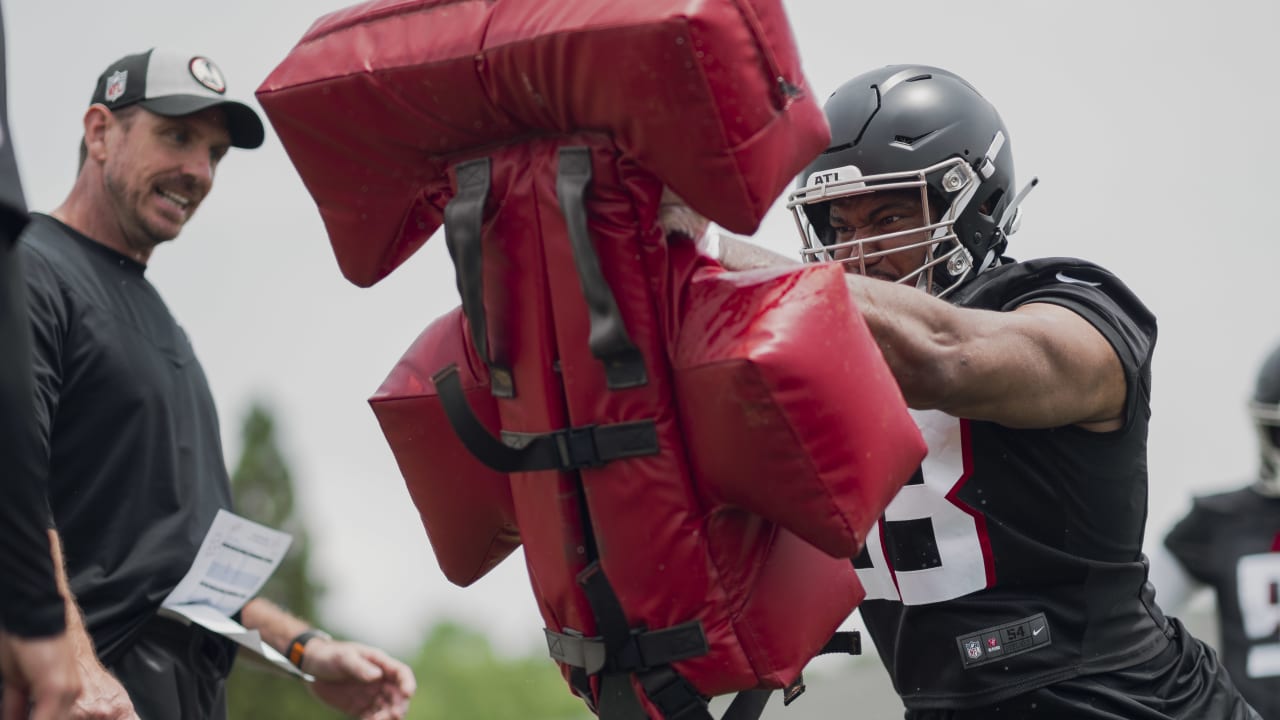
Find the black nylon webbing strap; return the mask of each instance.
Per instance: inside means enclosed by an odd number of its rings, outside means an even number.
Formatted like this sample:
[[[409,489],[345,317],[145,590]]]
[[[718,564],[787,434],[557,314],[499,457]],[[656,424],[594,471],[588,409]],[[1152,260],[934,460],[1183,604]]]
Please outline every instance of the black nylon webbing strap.
[[[860,632],[856,631],[843,631],[835,632],[832,636],[817,653],[819,655],[837,653],[856,655],[861,654],[861,643]]]
[[[569,683],[575,695],[582,699],[592,713],[597,715],[597,705],[590,684],[589,676],[582,668],[572,667],[570,671]]]
[[[692,621],[672,627],[649,631],[630,630],[628,641],[618,656],[611,659],[607,657],[604,640],[598,637],[587,638],[578,633],[570,632],[560,633],[544,628],[550,655],[558,661],[585,669],[588,674],[598,673],[608,665],[610,670],[633,672],[707,654],[709,647],[700,622]]]
[[[488,341],[488,330],[483,301],[482,234],[483,215],[490,188],[490,160],[486,157],[459,164],[455,169],[459,191],[446,205],[444,213],[446,243],[455,266],[456,281],[462,301],[463,310],[470,324],[473,343],[479,355],[489,367],[493,395],[501,397],[514,397],[514,389],[510,370],[498,364],[492,356]]]
[[[566,222],[576,266],[590,317],[589,346],[594,356],[604,364],[608,388],[617,389],[641,386],[648,382],[642,355],[630,339],[611,289],[605,279],[588,228],[585,200],[586,191],[592,179],[591,151],[585,147],[566,147],[560,149],[557,182],[557,193]]]
[[[620,602],[604,574],[599,561],[594,561],[584,568],[578,575],[576,579],[588,601],[605,645],[606,656],[617,657],[630,635],[630,628]]]
[[[720,720],[758,720],[772,694],[772,690],[751,690],[738,693]]]
[[[859,631],[837,631],[833,635],[815,655],[832,654],[837,653],[855,655],[861,654],[861,639]],[[792,683],[783,690],[783,698],[784,706],[787,706],[805,692],[806,686],[802,674]]]
[[[709,710],[707,700],[696,691],[692,685],[669,666],[639,673],[640,682],[648,698],[662,713],[664,720],[713,720]]]
[[[613,460],[657,454],[659,449],[655,423],[650,420],[577,427],[548,433],[524,433],[503,430],[502,439],[507,446],[524,451],[535,469],[551,469],[570,470],[600,466]]]
[[[594,561],[581,571],[576,578],[588,601],[604,643],[607,658],[616,657],[630,635],[630,628],[619,600],[607,580],[598,561]],[[647,720],[648,715],[631,685],[629,673],[604,671],[600,675],[599,720]]]
[[[519,433],[503,431],[503,440],[496,439],[473,414],[462,389],[456,364],[450,364],[432,377],[444,411],[452,429],[469,452],[488,467],[500,472],[552,470],[570,471],[599,466],[611,461],[631,457],[658,454],[659,447],[655,423],[651,420],[574,428],[546,433]]]
[[[628,664],[658,661],[646,657],[635,641],[644,631],[633,632],[617,597],[597,561],[587,566],[577,577],[594,615],[605,647],[606,665],[601,675],[600,720],[630,720],[637,717],[645,717],[643,707],[632,689]],[[639,670],[636,675],[646,695],[667,720],[713,720],[707,706],[707,700],[684,678],[674,671],[666,661],[659,665]],[[691,652],[697,647],[704,648],[697,654],[706,654],[706,640],[699,623],[693,622],[670,628],[671,634],[664,637],[657,633],[664,652]],[[744,715],[736,720],[755,720]]]

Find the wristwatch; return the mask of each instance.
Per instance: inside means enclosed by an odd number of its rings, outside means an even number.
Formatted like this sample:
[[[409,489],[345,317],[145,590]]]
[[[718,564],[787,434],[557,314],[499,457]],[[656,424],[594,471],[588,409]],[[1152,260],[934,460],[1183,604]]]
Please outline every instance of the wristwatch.
[[[332,640],[332,636],[322,630],[311,628],[301,633],[291,640],[288,646],[287,656],[290,662],[296,667],[301,670],[305,655],[305,646],[312,639],[318,637],[328,640]]]

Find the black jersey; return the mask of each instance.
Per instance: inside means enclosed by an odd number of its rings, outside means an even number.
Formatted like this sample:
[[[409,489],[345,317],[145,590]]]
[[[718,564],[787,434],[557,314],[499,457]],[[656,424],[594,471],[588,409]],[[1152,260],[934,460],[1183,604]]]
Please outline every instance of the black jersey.
[[[919,473],[894,499],[855,565],[868,594],[861,615],[907,708],[959,708],[986,705],[1071,677],[1132,666],[1156,656],[1167,647],[1172,631],[1152,601],[1141,549],[1147,506],[1146,449],[1152,352],[1156,337],[1156,319],[1116,277],[1094,265],[1070,259],[1047,259],[1002,265],[975,278],[952,298],[960,306],[1005,311],[1030,303],[1051,303],[1069,308],[1089,321],[1110,342],[1123,367],[1128,387],[1123,428],[1098,434],[1072,426],[1050,429],[1017,430],[982,421],[960,419],[935,411],[913,412],[930,449]]]
[[[78,233],[49,216],[33,215],[20,243],[27,276],[33,326],[38,433],[47,467],[49,502],[61,536],[71,588],[81,607],[99,655],[106,664],[184,576],[218,510],[232,505],[214,405],[205,375],[187,338],[152,285],[144,278],[144,266]]]
[[[1250,487],[1234,491],[1195,499],[1191,510],[1168,534],[1164,543],[1193,578],[1212,587],[1216,593],[1223,662],[1241,692],[1264,718],[1280,720],[1280,498],[1262,496]]]

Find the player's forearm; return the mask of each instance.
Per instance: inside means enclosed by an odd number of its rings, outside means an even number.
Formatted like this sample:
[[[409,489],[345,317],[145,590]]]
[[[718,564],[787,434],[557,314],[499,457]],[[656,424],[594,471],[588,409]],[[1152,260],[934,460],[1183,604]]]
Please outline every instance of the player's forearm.
[[[866,322],[899,386],[908,405],[914,408],[949,410],[953,389],[967,385],[963,375],[974,366],[966,351],[964,325],[959,314],[963,311],[916,289],[885,281],[847,274],[846,280],[855,304]]]
[[[749,270],[773,267],[795,266],[800,264],[798,260],[773,252],[755,244],[737,238],[721,235],[719,239],[719,245],[715,258],[725,267],[731,270]]]
[[[914,407],[936,407],[945,385],[937,373],[953,332],[946,327],[952,307],[915,289],[853,275],[847,275],[850,291],[910,405]],[[799,262],[743,240],[722,236],[717,259],[729,270],[747,270],[770,267],[798,266]]]

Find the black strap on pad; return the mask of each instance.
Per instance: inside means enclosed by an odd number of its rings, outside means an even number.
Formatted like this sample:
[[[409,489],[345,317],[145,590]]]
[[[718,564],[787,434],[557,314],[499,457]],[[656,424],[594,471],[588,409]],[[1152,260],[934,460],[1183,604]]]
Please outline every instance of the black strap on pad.
[[[544,433],[522,433],[503,431],[501,440],[495,438],[473,413],[462,389],[456,364],[450,364],[432,377],[444,411],[453,430],[470,453],[487,466],[499,472],[554,470],[565,472],[600,466],[613,460],[658,454],[659,448],[656,426],[653,420],[575,427]]]
[[[574,258],[590,318],[589,346],[594,356],[604,364],[608,388],[617,389],[641,386],[647,383],[647,375],[641,354],[630,338],[612,292],[601,270],[598,256],[589,233],[585,203],[586,191],[592,179],[591,150],[586,147],[565,147],[560,149],[557,182],[557,193],[566,222]]]
[[[491,178],[490,159],[486,157],[458,164],[456,172],[458,192],[447,204],[444,210],[446,243],[455,266],[456,281],[462,301],[463,310],[470,324],[473,343],[479,355],[489,368],[492,394],[499,397],[514,397],[515,393],[510,369],[499,363],[492,356],[488,341],[487,322],[484,307],[482,234],[483,216],[490,189]]]

